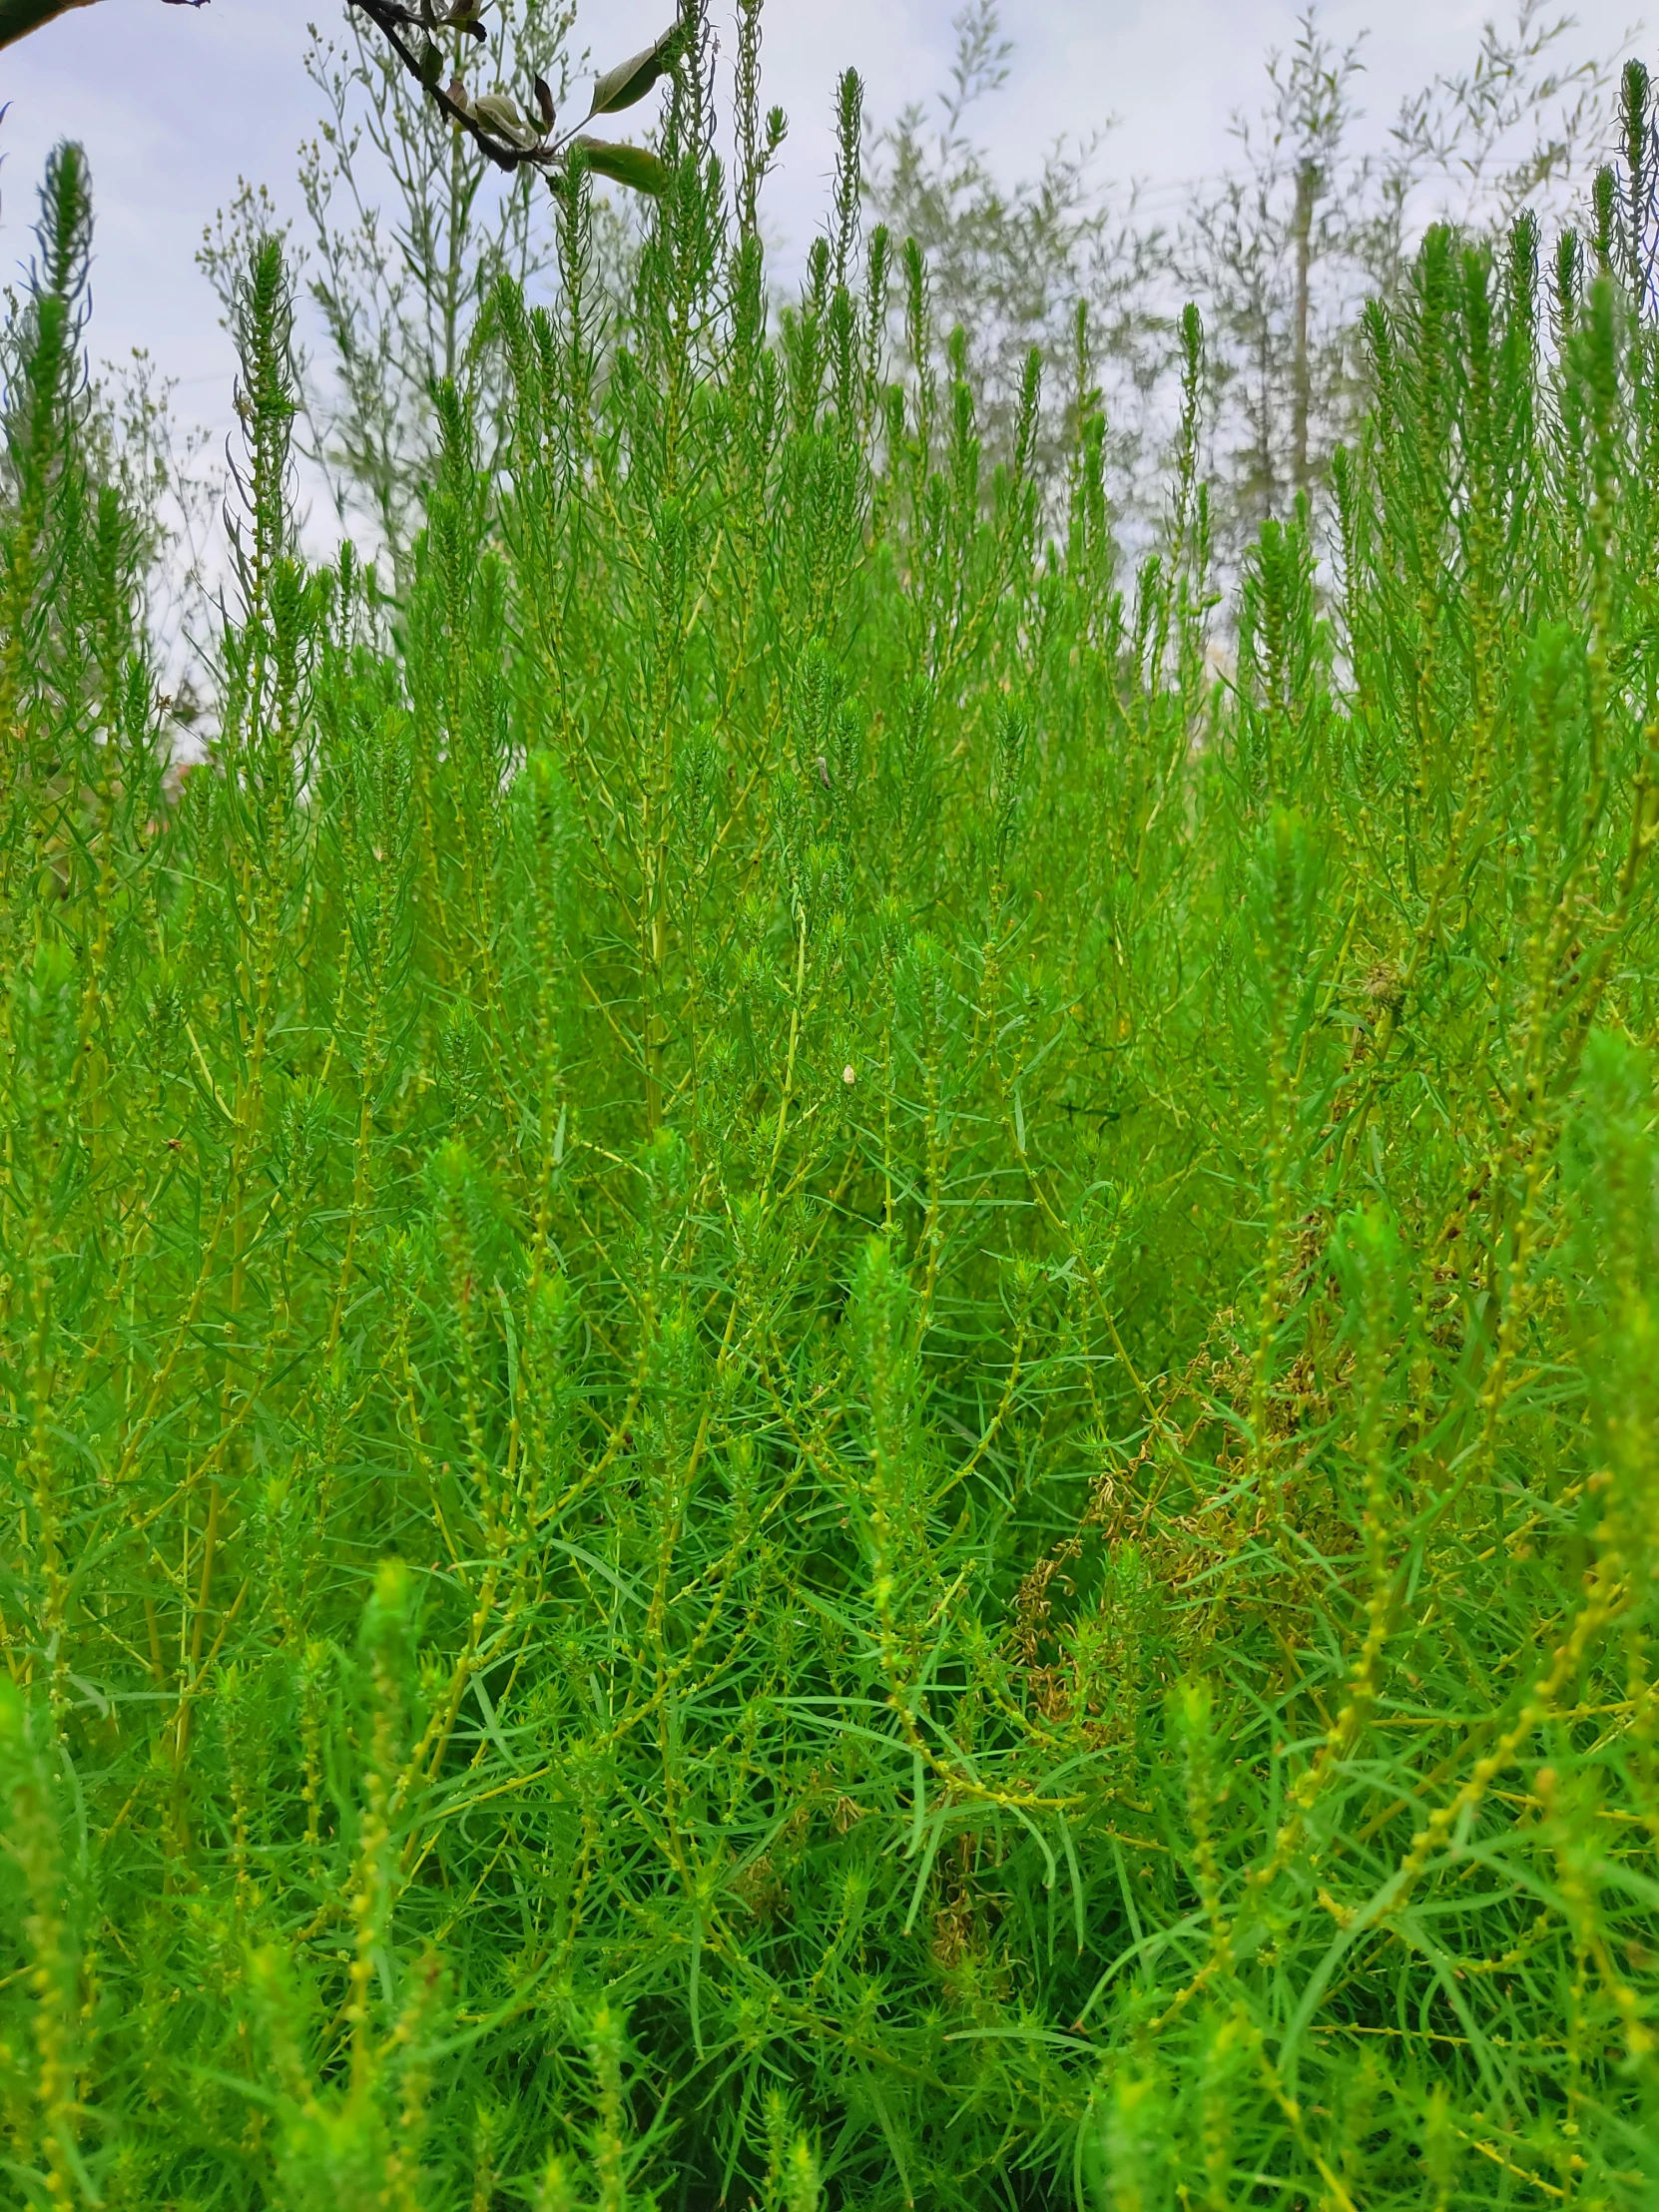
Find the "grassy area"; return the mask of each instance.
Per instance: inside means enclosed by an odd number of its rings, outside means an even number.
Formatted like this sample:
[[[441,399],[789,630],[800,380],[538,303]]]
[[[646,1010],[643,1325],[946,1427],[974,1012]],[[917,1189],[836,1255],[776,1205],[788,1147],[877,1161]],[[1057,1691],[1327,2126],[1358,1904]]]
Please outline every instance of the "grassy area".
[[[563,196],[561,303],[493,302],[510,410],[476,424],[450,399],[411,591],[393,607],[355,557],[310,569],[291,543],[284,271],[268,245],[245,282],[240,590],[207,760],[179,775],[143,628],[138,522],[104,478],[77,399],[87,181],[72,152],[51,173],[38,285],[10,340],[0,581],[0,1262],[3,1266],[0,2089],[8,2202],[121,2208],[858,2207],[1645,2207],[1659,2191],[1659,1704],[1650,1645],[1659,1570],[1659,969],[1650,853],[1659,828],[1659,332],[1629,304],[1642,254],[1605,190],[1601,238],[1487,254],[1432,234],[1402,309],[1367,325],[1373,409],[1335,474],[1336,564],[1323,575],[1306,515],[1267,526],[1226,609],[1209,558],[1198,321],[1160,548],[1130,575],[1115,556],[1084,332],[1059,503],[1032,481],[1035,370],[1013,452],[992,469],[962,374],[938,372],[920,261],[859,232],[849,166],[797,307],[771,330],[753,194],[711,165],[698,55],[681,66],[663,152],[679,176],[652,229],[626,344],[603,349],[587,304],[584,189]]]

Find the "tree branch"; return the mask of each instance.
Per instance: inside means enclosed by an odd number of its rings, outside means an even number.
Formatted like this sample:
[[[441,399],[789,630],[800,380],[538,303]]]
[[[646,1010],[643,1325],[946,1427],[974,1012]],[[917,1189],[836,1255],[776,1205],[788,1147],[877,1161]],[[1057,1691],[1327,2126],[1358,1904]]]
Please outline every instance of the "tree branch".
[[[95,0],[0,0],[0,50],[5,48],[73,9],[95,4]],[[207,4],[207,0],[166,0],[166,4],[199,6]]]
[[[403,34],[404,29],[421,33],[423,41],[429,30],[466,29],[480,41],[484,32],[472,22],[456,25],[440,19],[428,26],[420,13],[402,5],[400,0],[346,0],[347,7],[360,11],[383,33],[409,74],[440,113],[467,133],[491,163],[509,173],[524,167],[538,168],[556,194],[563,186],[555,163],[573,136],[526,146],[509,142],[480,122],[478,115],[422,71],[420,58]]]
[[[346,0],[347,7],[359,9],[385,36],[408,73],[442,114],[466,131],[490,161],[503,170],[513,171],[533,157],[506,145],[481,128],[474,117],[451,97],[446,90],[424,78],[418,56],[401,34],[400,26],[421,27],[420,18],[393,0]]]
[[[0,0],[0,48],[4,48],[72,8],[93,4],[93,0]]]

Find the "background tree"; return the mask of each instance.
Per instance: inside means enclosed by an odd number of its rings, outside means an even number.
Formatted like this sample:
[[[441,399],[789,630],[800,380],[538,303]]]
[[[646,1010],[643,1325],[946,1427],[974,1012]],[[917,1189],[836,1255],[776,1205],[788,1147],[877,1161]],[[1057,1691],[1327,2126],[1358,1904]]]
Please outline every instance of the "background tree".
[[[1336,44],[1311,6],[1288,52],[1269,54],[1267,96],[1258,112],[1234,117],[1238,159],[1219,177],[1192,181],[1186,218],[1170,232],[1144,221],[1135,190],[1096,179],[1101,141],[1055,147],[1036,176],[1007,184],[973,126],[977,109],[1005,85],[1015,43],[1003,34],[998,0],[971,0],[956,19],[957,50],[933,117],[912,106],[872,137],[866,190],[875,216],[926,251],[940,346],[956,324],[972,332],[968,364],[984,385],[990,439],[1007,438],[1027,348],[1043,351],[1052,410],[1071,399],[1078,303],[1088,310],[1090,361],[1114,427],[1108,446],[1120,522],[1149,527],[1159,495],[1143,466],[1172,432],[1178,412],[1181,307],[1195,301],[1205,322],[1218,531],[1235,554],[1267,514],[1284,512],[1322,483],[1331,452],[1352,427],[1360,397],[1358,314],[1368,296],[1395,300],[1420,230],[1436,216],[1496,236],[1528,201],[1563,200],[1605,128],[1611,68],[1601,59],[1569,59],[1576,19],[1522,0],[1508,25],[1484,24],[1469,68],[1437,77],[1405,99],[1380,142],[1365,133],[1363,43]]]
[[[1170,246],[1166,277],[1177,295],[1194,299],[1205,318],[1216,412],[1217,463],[1228,495],[1223,511],[1236,537],[1252,535],[1264,516],[1285,513],[1322,483],[1331,454],[1352,428],[1360,392],[1358,313],[1366,298],[1396,299],[1421,229],[1437,217],[1477,235],[1503,236],[1523,206],[1563,194],[1604,129],[1611,66],[1598,59],[1565,60],[1575,21],[1568,14],[1545,19],[1539,0],[1523,0],[1507,30],[1487,20],[1469,70],[1437,77],[1403,101],[1381,149],[1363,141],[1364,41],[1338,46],[1325,34],[1317,7],[1306,10],[1290,51],[1269,55],[1269,96],[1256,115],[1234,117],[1240,164],[1200,197]]]
[[[1161,241],[1138,225],[1134,194],[1120,200],[1096,180],[1095,169],[1111,120],[1091,140],[1054,144],[1036,175],[1006,183],[973,128],[979,109],[1006,85],[1016,42],[1003,35],[998,0],[971,0],[955,19],[956,45],[947,82],[928,109],[914,103],[870,137],[864,190],[872,213],[897,242],[913,240],[926,258],[934,326],[942,343],[958,328],[968,339],[965,358],[993,439],[1006,445],[1018,413],[1025,363],[1033,345],[1045,356],[1048,403],[1041,455],[1051,463],[1063,435],[1063,411],[1075,401],[1076,304],[1086,300],[1092,327],[1090,356],[1110,363],[1144,389],[1158,358],[1149,348],[1148,288]],[[1133,465],[1135,406],[1118,411],[1116,450],[1121,468]]]

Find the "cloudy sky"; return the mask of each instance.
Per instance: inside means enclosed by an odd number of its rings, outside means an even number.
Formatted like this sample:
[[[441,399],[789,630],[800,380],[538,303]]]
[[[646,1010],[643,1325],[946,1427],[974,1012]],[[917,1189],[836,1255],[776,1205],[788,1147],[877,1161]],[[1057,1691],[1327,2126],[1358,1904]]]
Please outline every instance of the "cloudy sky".
[[[1,54],[0,278],[26,258],[35,184],[50,144],[72,134],[89,150],[98,200],[95,350],[113,359],[142,344],[178,383],[181,412],[214,424],[225,419],[232,370],[214,299],[193,262],[205,221],[233,197],[240,176],[265,185],[291,211],[295,149],[315,115],[300,63],[309,21],[337,21],[341,0],[217,0],[199,9],[147,0],[99,0]],[[984,131],[1013,175],[1060,134],[1087,135],[1118,118],[1100,160],[1102,178],[1141,179],[1157,212],[1174,213],[1191,181],[1227,162],[1229,113],[1260,100],[1264,54],[1295,36],[1298,0],[1006,0],[1004,25],[1018,43],[1010,84],[984,116]],[[824,200],[830,163],[829,113],[835,74],[850,63],[862,72],[876,119],[930,95],[946,75],[956,0],[768,0],[766,16],[769,96],[785,105],[793,123],[785,166],[772,192],[771,229],[786,251],[803,247]],[[1322,20],[1337,39],[1368,33],[1367,109],[1380,132],[1403,91],[1471,62],[1488,0],[1328,0]],[[575,43],[605,67],[643,43],[673,11],[663,0],[583,0]],[[1579,0],[1577,50],[1613,56],[1645,44],[1628,0]]]

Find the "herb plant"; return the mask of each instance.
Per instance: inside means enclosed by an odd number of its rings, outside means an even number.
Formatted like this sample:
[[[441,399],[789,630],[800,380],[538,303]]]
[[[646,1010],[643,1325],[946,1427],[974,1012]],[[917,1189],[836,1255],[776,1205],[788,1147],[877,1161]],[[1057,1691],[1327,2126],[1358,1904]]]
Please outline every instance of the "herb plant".
[[[498,419],[438,385],[439,448],[396,599],[350,549],[310,566],[293,533],[288,295],[279,247],[258,246],[242,278],[236,592],[206,755],[174,760],[144,619],[147,535],[88,442],[80,363],[90,184],[73,147],[47,177],[36,276],[8,344],[0,516],[0,2092],[8,2200],[36,2207],[1115,2207],[1645,2206],[1659,2187],[1659,1178],[1653,846],[1659,831],[1659,333],[1647,308],[1648,81],[1626,73],[1626,161],[1557,250],[1523,217],[1500,255],[1432,231],[1397,301],[1367,318],[1368,415],[1332,465],[1339,536],[1327,571],[1305,505],[1262,526],[1238,589],[1236,676],[1219,683],[1197,313],[1159,543],[1132,575],[1114,554],[1086,326],[1061,507],[1039,496],[1035,360],[1001,466],[985,464],[965,337],[936,348],[924,258],[860,222],[858,81],[840,86],[841,166],[800,297],[774,328],[756,206],[769,151],[753,0],[737,54],[736,167],[716,160],[709,29],[688,14],[656,153],[665,170],[625,328],[600,326],[581,151],[559,175],[557,303],[498,282],[483,317]]]

